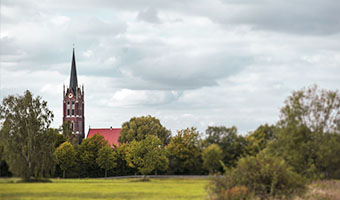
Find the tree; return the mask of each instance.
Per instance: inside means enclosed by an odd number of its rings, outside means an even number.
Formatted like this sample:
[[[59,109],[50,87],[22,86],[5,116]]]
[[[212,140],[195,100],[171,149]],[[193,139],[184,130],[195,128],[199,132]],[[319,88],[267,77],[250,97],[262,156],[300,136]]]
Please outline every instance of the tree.
[[[253,132],[249,134],[246,138],[247,142],[247,146],[246,150],[247,154],[251,155],[255,155],[260,152],[267,147],[268,142],[274,139],[275,132],[277,132],[277,128],[273,125],[270,126],[267,124],[259,126],[259,127]]]
[[[285,102],[285,106],[281,110],[281,119],[279,124],[283,127],[286,127],[290,125],[305,126],[313,132],[326,133],[335,133],[340,134],[340,95],[338,91],[333,91],[322,89],[320,91],[316,85],[315,86],[295,91],[288,98]]]
[[[123,123],[122,127],[121,134],[118,140],[120,144],[127,142],[132,142],[133,140],[140,141],[146,138],[147,135],[154,135],[158,137],[162,143],[162,145],[167,145],[169,142],[171,134],[171,132],[164,127],[162,125],[158,119],[149,115],[148,116],[136,117],[131,118],[130,121]]]
[[[180,174],[202,174],[202,159],[201,155],[202,151],[200,135],[196,128],[192,127],[187,129],[179,130],[176,136],[172,137],[170,142],[166,149],[167,150],[170,163],[169,166],[169,173]]]
[[[78,144],[77,138],[75,138],[75,135],[73,133],[72,125],[71,121],[65,121],[60,128],[62,132],[62,134],[66,139],[68,141],[72,144],[74,145]]]
[[[223,154],[223,161],[228,167],[232,167],[235,166],[236,162],[239,158],[245,154],[246,146],[246,139],[240,135],[237,134],[237,128],[234,126],[230,128],[228,128],[224,126],[209,126],[206,131],[206,133],[207,137],[205,141],[207,145],[213,144],[217,144],[222,148]]]
[[[55,152],[55,153],[57,161],[62,171],[63,169],[63,178],[65,178],[65,176],[66,170],[73,166],[75,163],[75,153],[76,155],[74,148],[70,143],[66,141],[57,148]]]
[[[166,156],[166,152],[162,146],[162,143],[158,137],[153,135],[148,135],[144,140],[138,141],[132,141],[129,146],[129,150],[127,155],[127,159],[130,166],[138,169],[140,173],[144,176],[144,181],[147,174],[149,174],[155,170],[165,171],[168,167],[169,162]]]
[[[340,160],[337,155],[340,151],[340,96],[338,91],[319,90],[316,86],[293,92],[285,102],[285,106],[281,110],[281,119],[278,124],[280,129],[275,135],[275,139],[268,146],[268,151],[273,155],[283,157],[288,164],[294,167],[295,171],[310,178],[318,178],[322,177],[333,178],[340,176],[338,168],[340,164]]]
[[[208,170],[209,170],[210,173],[213,173],[217,171],[221,166],[220,161],[222,160],[223,156],[221,148],[216,144],[212,144],[207,147],[207,148],[203,150],[202,156],[203,162],[203,167]]]
[[[49,127],[53,119],[53,115],[47,106],[47,102],[41,100],[41,97],[33,98],[31,91],[26,91],[23,96],[17,95],[19,96],[10,95],[3,99],[3,102],[0,108],[0,120],[2,121],[2,125],[0,137],[4,148],[5,159],[11,171],[16,175],[28,180],[33,176],[38,177],[46,176],[52,172],[54,167],[53,156],[55,139],[53,134],[49,131]]]
[[[107,171],[116,167],[117,165],[115,161],[116,160],[116,156],[114,151],[113,151],[109,145],[102,146],[98,153],[98,157],[97,157],[96,161],[99,167],[100,167],[105,170],[105,179],[107,176]]]
[[[97,177],[102,175],[102,173],[96,161],[100,149],[105,146],[109,144],[108,143],[104,138],[102,135],[96,134],[95,135],[89,138],[84,139],[80,145],[78,145],[77,149],[76,147],[77,151],[76,159],[79,169],[80,176],[87,177]]]

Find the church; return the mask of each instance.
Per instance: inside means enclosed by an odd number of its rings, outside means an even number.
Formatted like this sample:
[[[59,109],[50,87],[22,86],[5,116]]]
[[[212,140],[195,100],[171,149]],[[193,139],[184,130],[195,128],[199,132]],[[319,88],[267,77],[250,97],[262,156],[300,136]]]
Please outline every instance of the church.
[[[73,52],[71,65],[70,82],[68,87],[63,86],[63,117],[62,122],[64,123],[68,121],[70,122],[71,128],[79,145],[85,137],[85,110],[84,85],[78,88],[77,72],[76,68],[75,51],[73,47]],[[114,145],[119,146],[118,139],[120,135],[121,128],[114,128],[89,128],[87,135],[88,139],[96,134],[102,135],[107,142],[113,147]]]

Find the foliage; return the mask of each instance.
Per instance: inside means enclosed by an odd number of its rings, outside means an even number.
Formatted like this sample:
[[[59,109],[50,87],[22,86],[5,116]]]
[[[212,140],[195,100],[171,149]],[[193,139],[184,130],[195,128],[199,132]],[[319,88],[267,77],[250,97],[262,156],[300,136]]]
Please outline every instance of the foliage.
[[[124,144],[120,144],[119,146],[114,148],[114,152],[115,152],[117,166],[116,166],[114,171],[111,172],[112,175],[117,175],[121,176],[126,175],[133,175],[137,173],[138,171],[137,169],[130,167],[127,161],[127,156],[129,149],[129,143],[122,143]],[[110,170],[109,173],[110,175]]]
[[[244,137],[240,135],[237,134],[237,128],[234,126],[230,128],[228,128],[224,126],[209,126],[206,131],[206,133],[207,137],[205,141],[207,145],[213,144],[217,144],[222,148],[223,154],[223,162],[229,167],[235,166],[237,160],[245,154],[246,141]]]
[[[122,127],[121,134],[118,140],[120,144],[127,142],[132,142],[133,140],[140,141],[146,138],[147,135],[154,135],[158,137],[163,145],[167,145],[169,142],[171,134],[171,132],[164,127],[162,125],[158,119],[149,115],[148,116],[136,117],[131,118],[130,121],[123,123]]]
[[[66,170],[73,166],[75,163],[75,151],[72,145],[69,142],[65,142],[59,146],[56,150],[55,153],[57,161],[61,169],[62,171],[63,169],[63,178],[65,178],[65,174]]]
[[[98,156],[96,160],[98,166],[105,170],[105,179],[107,176],[107,171],[114,168],[117,165],[115,161],[116,160],[116,156],[114,151],[113,151],[109,145],[106,145],[99,149]]]
[[[244,186],[236,186],[230,189],[222,190],[222,193],[223,199],[228,200],[242,200],[249,199],[250,195],[247,188]]]
[[[275,156],[280,156],[299,173],[309,178],[329,178],[340,177],[340,172],[338,168],[340,164],[339,152],[340,152],[340,137],[339,133],[340,119],[340,94],[336,91],[318,90],[317,86],[296,91],[286,100],[286,104],[281,110],[281,119],[279,123],[280,129],[277,133],[274,140],[268,145],[268,152]]]
[[[78,141],[74,134],[73,135],[72,125],[71,121],[68,120],[64,122],[60,128],[62,132],[62,134],[66,139],[69,142],[73,145],[79,144],[78,143]]]
[[[233,173],[234,179],[237,179],[237,184],[246,186],[250,190],[248,191],[254,192],[256,196],[265,197],[263,198],[271,197],[280,198],[285,197],[287,198],[296,194],[302,194],[305,190],[305,182],[303,178],[292,170],[284,161],[285,160],[275,157],[268,156],[264,153],[261,153],[256,156],[257,157],[251,156],[246,157],[239,160],[235,169]]]
[[[85,177],[98,177],[102,175],[102,172],[96,161],[100,149],[108,144],[107,142],[102,135],[96,134],[95,135],[89,138],[84,139],[80,145],[76,148],[77,152],[76,157],[77,166],[79,171],[77,172],[80,176]]]
[[[166,153],[163,147],[161,142],[157,136],[149,135],[143,140],[139,141],[132,141],[129,146],[129,150],[127,156],[127,160],[130,166],[138,169],[141,174],[145,175],[150,174],[153,170],[157,170],[164,171],[168,168],[168,160],[166,156]]]
[[[223,156],[221,148],[216,144],[212,144],[207,147],[207,148],[203,150],[202,155],[203,163],[203,167],[208,170],[209,170],[210,173],[218,172],[217,171],[220,167],[221,169],[220,160],[222,160]]]
[[[166,148],[170,162],[169,167],[168,173],[175,174],[200,174],[202,173],[201,140],[198,131],[193,127],[178,131],[177,135],[171,138],[171,140],[169,144]]]
[[[2,143],[4,147],[5,159],[11,171],[16,175],[28,180],[32,176],[39,177],[48,176],[52,173],[55,166],[53,154],[54,150],[55,137],[54,136],[49,128],[53,118],[53,114],[47,107],[47,101],[41,101],[41,99],[38,95],[35,99],[30,91],[26,91],[23,96],[19,96],[10,95],[4,99],[0,109],[0,120],[3,121],[0,135]]]
[[[277,133],[277,129],[274,125],[268,126],[270,125],[266,124],[258,127],[255,131],[251,133],[246,137],[247,143],[246,151],[248,155],[255,155],[257,154],[267,147],[268,142],[274,139],[275,135],[276,131]]]
[[[280,125],[284,127],[293,125],[298,126],[305,126],[313,132],[324,133],[340,133],[340,95],[338,91],[333,91],[322,89],[320,91],[316,85],[315,86],[295,91],[288,98],[285,102],[285,106],[281,110],[281,116]]]
[[[275,199],[287,199],[304,193],[306,189],[304,179],[296,173],[285,163],[283,159],[272,157],[262,152],[254,156],[250,156],[242,158],[237,162],[237,168],[230,170],[222,177],[215,176],[211,180],[211,182],[207,189],[209,199],[213,200],[232,199],[236,199],[241,198],[244,194],[248,198],[255,196],[264,199],[272,198]]]

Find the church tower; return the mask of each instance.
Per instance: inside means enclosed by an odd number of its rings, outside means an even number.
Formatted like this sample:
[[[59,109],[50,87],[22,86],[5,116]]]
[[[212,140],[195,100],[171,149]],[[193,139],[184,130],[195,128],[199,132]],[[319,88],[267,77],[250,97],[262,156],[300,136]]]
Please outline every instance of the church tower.
[[[85,124],[84,99],[84,86],[81,87],[83,88],[78,87],[77,74],[76,67],[75,54],[74,47],[73,50],[73,54],[72,59],[70,79],[70,83],[68,87],[66,87],[66,92],[65,89],[65,85],[63,88],[63,123],[67,121],[70,121],[71,129],[72,129],[76,139],[79,144],[80,144],[82,140],[83,140],[85,135],[84,132]]]

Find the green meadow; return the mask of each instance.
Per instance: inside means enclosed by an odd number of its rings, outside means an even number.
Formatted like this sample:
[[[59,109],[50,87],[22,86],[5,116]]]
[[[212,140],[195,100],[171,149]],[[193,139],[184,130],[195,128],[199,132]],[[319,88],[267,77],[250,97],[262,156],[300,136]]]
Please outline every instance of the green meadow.
[[[208,179],[199,179],[189,178],[191,179],[177,178],[162,179],[153,178],[148,182],[140,182],[139,179],[128,178],[124,179],[51,179],[52,182],[48,183],[24,183],[16,182],[20,179],[0,179],[0,199],[72,199],[123,199],[156,200],[181,199],[200,200],[205,199],[206,194],[205,187],[208,183]]]

